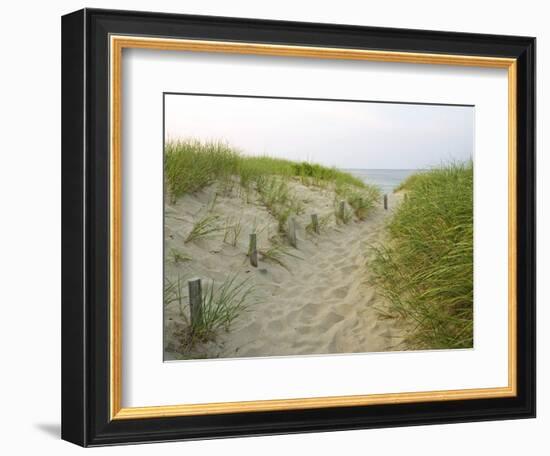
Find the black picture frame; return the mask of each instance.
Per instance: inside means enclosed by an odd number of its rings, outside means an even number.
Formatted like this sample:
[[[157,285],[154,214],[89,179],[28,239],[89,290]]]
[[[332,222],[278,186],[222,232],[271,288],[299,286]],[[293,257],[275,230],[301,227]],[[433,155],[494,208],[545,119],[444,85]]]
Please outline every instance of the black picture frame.
[[[525,418],[535,417],[535,92],[535,38],[489,35],[216,17],[90,9],[85,9],[64,16],[62,20],[62,438],[84,447],[128,443],[341,430]],[[110,420],[109,284],[109,38],[112,34],[149,36],[359,49],[517,58],[517,395],[513,397],[326,408],[119,420]]]

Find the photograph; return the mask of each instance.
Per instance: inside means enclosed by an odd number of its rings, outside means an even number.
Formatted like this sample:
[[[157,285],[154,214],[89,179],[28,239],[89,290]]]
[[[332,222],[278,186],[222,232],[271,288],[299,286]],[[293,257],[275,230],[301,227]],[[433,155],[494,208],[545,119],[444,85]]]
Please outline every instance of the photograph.
[[[33,122],[61,143],[61,170],[47,172],[48,179],[61,171],[61,290],[61,314],[49,311],[47,328],[60,327],[61,389],[58,371],[52,385],[61,397],[61,439],[85,447],[164,442],[207,440],[293,434],[319,433],[384,435],[373,449],[387,450],[387,434],[405,426],[427,426],[479,422],[501,431],[496,422],[514,420],[516,426],[530,426],[525,419],[537,417],[536,358],[537,197],[536,128],[536,34],[543,25],[502,28],[487,14],[477,15],[475,25],[453,13],[447,25],[407,12],[391,24],[366,10],[333,9],[347,17],[326,16],[309,8],[300,14],[295,1],[286,15],[210,9],[209,13],[86,8],[63,14],[61,24],[61,139],[54,125]],[[36,219],[33,223],[16,223],[18,229],[33,228],[25,243],[42,235],[35,221],[47,220],[17,197],[9,199]],[[521,445],[535,436],[505,431]],[[9,167],[43,175],[46,167]],[[44,387],[38,395],[60,407]],[[21,173],[14,173],[13,189],[21,189]],[[59,52],[59,30],[50,39]],[[59,90],[59,70],[51,76]],[[14,350],[18,358],[33,350]],[[29,111],[24,99],[18,112]],[[398,16],[407,8],[390,8]]]
[[[164,238],[163,281],[164,361],[341,354],[474,348],[473,269],[473,191],[475,106],[224,94],[163,93]]]

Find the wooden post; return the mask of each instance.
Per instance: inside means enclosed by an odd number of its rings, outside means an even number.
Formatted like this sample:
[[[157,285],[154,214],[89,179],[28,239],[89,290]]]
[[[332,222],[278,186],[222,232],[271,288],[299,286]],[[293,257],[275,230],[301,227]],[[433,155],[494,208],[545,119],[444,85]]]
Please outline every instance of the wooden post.
[[[249,252],[250,262],[252,266],[257,267],[258,265],[257,239],[256,234],[257,233],[251,233],[250,235],[249,248]]]
[[[345,219],[345,201],[340,201],[339,208],[339,217],[343,222]]]
[[[194,278],[188,281],[189,297],[190,312],[192,328],[200,323],[202,319],[202,287],[200,278]]]
[[[407,202],[408,200],[408,195],[406,192],[404,195],[404,201]]]
[[[319,228],[318,215],[316,214],[311,214],[311,220],[313,232],[314,232],[317,234],[319,234]]]
[[[387,194],[384,194],[384,209],[387,210],[388,208],[388,198]]]
[[[294,219],[293,217],[289,219],[289,232],[288,234],[290,243],[293,247],[297,248],[296,227],[295,217]]]

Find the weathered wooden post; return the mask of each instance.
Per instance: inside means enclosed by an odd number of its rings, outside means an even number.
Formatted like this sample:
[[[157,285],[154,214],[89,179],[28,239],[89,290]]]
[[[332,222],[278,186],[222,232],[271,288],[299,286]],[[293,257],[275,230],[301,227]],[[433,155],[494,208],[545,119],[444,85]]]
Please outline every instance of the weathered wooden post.
[[[289,218],[289,232],[288,234],[290,243],[293,247],[297,248],[296,227],[296,222],[294,217]]]
[[[339,217],[343,222],[345,219],[345,201],[340,201],[339,206]]]
[[[312,231],[313,230],[317,235],[320,232],[319,227],[318,215],[316,214],[311,214]]]
[[[388,198],[387,194],[384,194],[384,209],[387,210],[388,208]]]
[[[188,281],[189,297],[191,324],[193,328],[200,324],[202,320],[202,287],[200,278],[193,278]]]
[[[252,266],[257,267],[258,265],[257,239],[256,234],[257,233],[251,233],[250,235],[249,248],[249,254],[250,262]]]
[[[404,193],[404,201],[407,202],[408,200],[408,194],[406,193]]]

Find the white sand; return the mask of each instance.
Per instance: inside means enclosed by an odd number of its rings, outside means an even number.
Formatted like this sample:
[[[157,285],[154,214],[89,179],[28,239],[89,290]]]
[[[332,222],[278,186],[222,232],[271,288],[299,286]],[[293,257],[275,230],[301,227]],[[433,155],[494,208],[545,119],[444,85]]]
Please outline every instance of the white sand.
[[[305,227],[310,221],[311,212],[320,216],[334,213],[334,193],[293,183],[291,187],[304,203],[305,213],[296,217],[298,246],[290,251],[301,258],[283,257],[288,270],[277,264],[260,260],[258,268],[251,267],[247,255],[249,234],[256,225],[258,232],[258,249],[270,247],[269,237],[277,232],[277,223],[264,207],[257,203],[245,203],[235,192],[229,197],[217,196],[212,213],[221,216],[222,224],[227,217],[240,218],[243,229],[236,247],[223,243],[223,232],[217,233],[210,238],[184,243],[193,223],[203,215],[216,192],[216,187],[212,186],[194,195],[186,195],[173,204],[167,202],[165,212],[165,276],[173,281],[180,277],[184,286],[182,292],[187,293],[186,281],[194,276],[220,283],[229,275],[236,273],[255,287],[256,302],[234,322],[229,332],[222,331],[215,340],[194,348],[192,356],[214,358],[368,352],[403,349],[403,327],[393,319],[382,318],[378,310],[384,308],[384,301],[367,282],[369,273],[366,244],[383,239],[385,222],[400,199],[400,195],[389,194],[389,211],[383,209],[382,202],[370,213],[365,221],[353,221],[346,225],[336,225],[334,218],[326,231],[318,235],[306,234]],[[181,331],[185,323],[178,305],[174,303],[165,307],[165,359],[181,359],[187,356],[181,353]],[[172,254],[174,250],[193,259],[188,261],[175,262]],[[187,305],[183,304],[183,312],[188,312]]]

